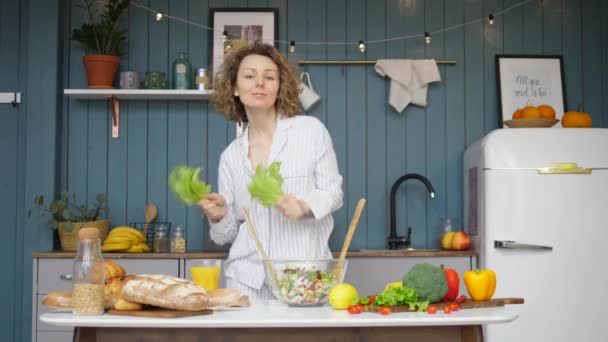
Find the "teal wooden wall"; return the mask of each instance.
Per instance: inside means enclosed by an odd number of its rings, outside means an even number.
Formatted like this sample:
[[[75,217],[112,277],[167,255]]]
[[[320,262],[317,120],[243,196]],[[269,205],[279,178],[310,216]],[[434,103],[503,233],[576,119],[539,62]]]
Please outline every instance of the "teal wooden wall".
[[[426,175],[435,186],[437,197],[431,200],[420,183],[406,183],[398,193],[398,232],[403,234],[408,226],[413,227],[413,246],[417,248],[437,247],[436,229],[441,217],[462,218],[461,159],[465,147],[498,126],[494,55],[503,53],[564,54],[566,68],[568,103],[575,105],[584,101],[586,110],[592,114],[596,128],[608,125],[608,112],[602,99],[606,93],[606,26],[596,14],[607,10],[601,1],[546,1],[529,3],[497,18],[494,26],[483,21],[433,37],[432,45],[426,46],[421,38],[370,45],[364,55],[353,46],[297,45],[298,59],[317,59],[437,58],[457,60],[456,66],[440,66],[442,82],[430,86],[427,108],[409,107],[400,115],[387,106],[388,80],[377,75],[372,66],[309,66],[300,68],[310,72],[315,88],[323,99],[310,114],[320,118],[330,129],[344,180],[345,206],[335,214],[336,224],[330,245],[335,249],[340,246],[357,200],[364,196],[368,203],[351,248],[384,248],[388,227],[388,195],[391,184],[402,174],[414,172]],[[143,220],[145,202],[154,202],[159,208],[159,219],[187,226],[189,249],[216,248],[208,239],[197,208],[186,208],[176,200],[167,187],[167,175],[174,166],[185,163],[205,167],[204,177],[216,187],[218,158],[223,149],[234,137],[234,126],[226,123],[207,102],[142,101],[122,102],[120,139],[109,138],[109,118],[107,104],[102,101],[84,101],[64,98],[61,162],[61,187],[91,200],[100,192],[108,193],[111,220],[116,225]],[[519,2],[515,0],[461,1],[427,0],[372,1],[368,0],[253,1],[219,0],[202,1],[174,0],[151,0],[142,2],[151,8],[203,24],[208,24],[208,9],[215,7],[275,7],[279,9],[279,39],[284,40],[309,41],[355,41],[418,34],[439,29],[493,13]],[[167,72],[178,51],[187,51],[194,66],[208,66],[208,31],[176,21],[156,21],[151,14],[133,7],[123,21],[130,33],[120,70]],[[83,49],[65,35],[64,40],[64,87],[81,89],[86,83],[81,60]],[[85,18],[73,0],[66,15],[70,30],[80,25]]]
[[[594,127],[608,127],[608,7],[608,2],[597,0],[537,0],[496,19],[494,27],[482,22],[436,36],[428,47],[420,39],[370,45],[364,55],[353,47],[327,46],[298,46],[298,56],[303,59],[439,58],[457,60],[456,66],[440,66],[442,82],[430,87],[427,108],[410,107],[399,115],[387,106],[388,80],[379,77],[370,66],[313,66],[306,68],[323,100],[311,113],[325,122],[332,135],[341,170],[345,178],[345,207],[335,214],[336,226],[330,245],[339,248],[357,200],[363,196],[369,200],[351,248],[383,248],[388,228],[388,191],[394,179],[407,172],[424,173],[436,187],[437,199],[429,200],[420,184],[410,183],[401,187],[398,198],[399,234],[411,225],[415,248],[435,247],[436,226],[441,216],[462,217],[461,155],[466,146],[498,127],[494,62],[496,53],[557,54],[564,55],[568,103],[573,106],[584,101],[584,109],[593,115]],[[184,163],[205,166],[204,177],[215,186],[220,152],[234,138],[234,129],[221,118],[207,102],[135,101],[121,103],[121,138],[110,139],[110,121],[106,102],[75,100],[62,96],[62,88],[84,88],[86,81],[81,61],[83,49],[69,38],[69,32],[84,20],[75,0],[0,0],[0,91],[12,91],[17,86],[23,93],[24,103],[15,110],[0,104],[0,156],[5,164],[0,169],[0,208],[4,223],[0,253],[4,268],[18,275],[0,287],[2,305],[0,321],[7,340],[29,341],[31,313],[31,252],[51,249],[53,238],[43,222],[26,220],[25,215],[37,193],[49,196],[61,190],[75,191],[78,197],[92,201],[98,191],[109,194],[110,217],[115,225],[142,220],[145,203],[152,200],[159,208],[159,219],[188,226],[189,249],[218,248],[210,244],[196,208],[184,208],[168,190],[165,179],[173,166]],[[203,24],[207,22],[209,7],[279,7],[280,40],[317,41],[369,40],[422,33],[484,16],[515,4],[520,0],[287,0],[208,0],[138,0],[153,8]],[[122,23],[129,29],[128,55],[123,58],[121,70],[167,70],[178,51],[188,51],[194,66],[207,66],[208,33],[176,22],[157,22],[147,13],[133,7]]]

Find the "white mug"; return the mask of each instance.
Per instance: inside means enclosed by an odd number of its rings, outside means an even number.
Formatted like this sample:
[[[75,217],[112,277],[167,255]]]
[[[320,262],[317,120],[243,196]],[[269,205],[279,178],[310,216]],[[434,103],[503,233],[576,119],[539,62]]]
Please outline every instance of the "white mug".
[[[301,91],[299,95],[299,99],[303,109],[307,110],[320,100],[320,96],[315,92],[310,79],[310,75],[306,72],[302,72],[300,76],[301,84]],[[304,76],[306,76],[308,85],[304,83]]]

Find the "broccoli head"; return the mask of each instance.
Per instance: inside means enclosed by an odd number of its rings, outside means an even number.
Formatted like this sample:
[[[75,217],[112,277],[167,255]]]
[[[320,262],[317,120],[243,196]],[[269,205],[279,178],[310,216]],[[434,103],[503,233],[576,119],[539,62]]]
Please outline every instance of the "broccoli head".
[[[432,303],[439,302],[443,296],[444,297],[448,290],[447,280],[444,272],[440,267],[432,265],[428,263],[420,263],[413,266],[406,274],[403,278],[403,286],[405,287],[412,288],[418,295],[420,301],[428,300]]]

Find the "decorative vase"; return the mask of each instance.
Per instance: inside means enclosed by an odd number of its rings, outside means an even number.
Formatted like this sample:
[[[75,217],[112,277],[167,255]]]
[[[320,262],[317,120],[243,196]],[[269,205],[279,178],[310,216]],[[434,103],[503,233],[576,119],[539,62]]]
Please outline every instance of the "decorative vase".
[[[114,79],[120,63],[120,58],[112,55],[83,55],[83,61],[87,75],[88,87],[94,89],[112,89]]]
[[[172,63],[172,88],[177,89],[184,90],[192,88],[193,72],[191,63],[188,58],[186,52],[178,52],[178,58]]]
[[[78,232],[81,228],[86,227],[94,227],[100,230],[100,237],[101,241],[105,240],[109,229],[110,223],[110,219],[101,220],[86,222],[72,222],[73,227],[71,232],[67,231],[66,226],[66,222],[62,222],[58,224],[58,228],[62,251],[76,251],[78,242]]]

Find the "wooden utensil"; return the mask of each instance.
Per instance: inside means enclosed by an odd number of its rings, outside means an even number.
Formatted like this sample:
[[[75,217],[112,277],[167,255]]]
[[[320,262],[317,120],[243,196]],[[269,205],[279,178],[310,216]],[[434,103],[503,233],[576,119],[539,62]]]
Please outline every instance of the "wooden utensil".
[[[157,208],[153,203],[149,203],[146,205],[145,212],[145,222],[144,229],[143,233],[147,240],[147,234],[149,225],[155,218],[157,214]]]
[[[462,309],[487,308],[492,307],[498,307],[511,304],[524,304],[524,298],[496,298],[486,301],[482,301],[468,300],[463,303],[459,303],[459,308]],[[392,312],[410,312],[416,310],[410,310],[408,306],[393,306],[391,308]],[[437,306],[438,310],[442,310],[444,306],[452,304],[454,302],[442,302],[440,303],[434,303],[431,305]],[[363,311],[374,312],[378,312],[379,307],[366,306]]]
[[[343,270],[344,262],[349,246],[351,242],[359,220],[364,207],[366,202],[367,201],[363,198],[359,200],[357,205],[352,219],[344,242],[339,257],[339,261],[335,268],[333,272],[336,277],[340,277]]]
[[[164,309],[158,308],[159,309],[153,308],[155,309],[146,309],[134,311],[128,311],[111,309],[106,312],[110,315],[130,316],[143,317],[170,318],[187,317],[212,314],[214,310],[208,309],[197,311],[185,311]]]
[[[246,226],[251,237],[254,241],[259,253],[261,258],[265,265],[268,269],[274,284],[278,284],[277,279],[278,279],[272,265],[268,262],[268,258],[258,238],[256,231],[248,214],[248,212],[244,207],[242,210],[246,223]]]

